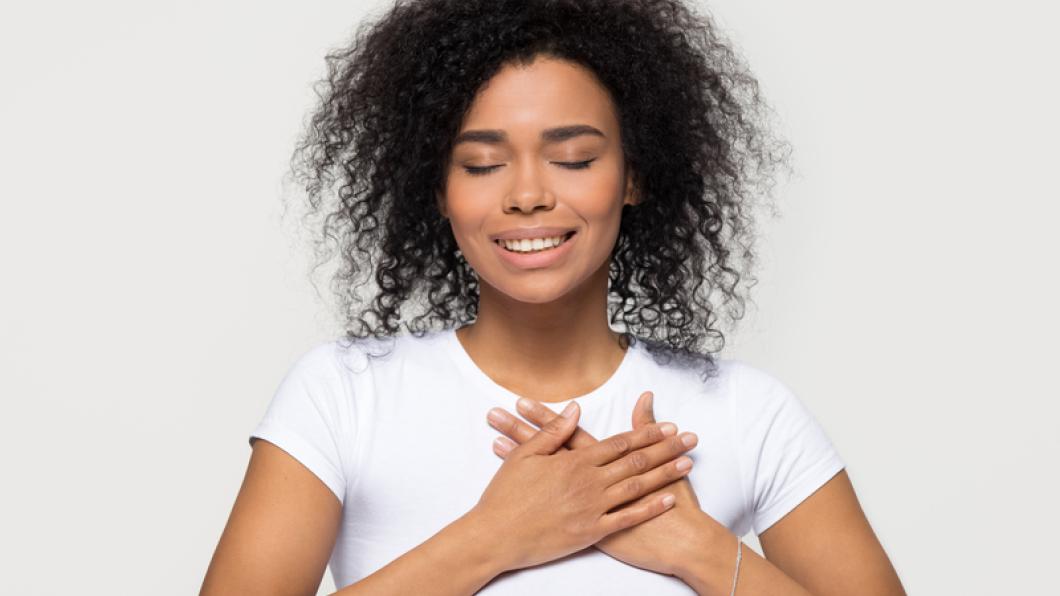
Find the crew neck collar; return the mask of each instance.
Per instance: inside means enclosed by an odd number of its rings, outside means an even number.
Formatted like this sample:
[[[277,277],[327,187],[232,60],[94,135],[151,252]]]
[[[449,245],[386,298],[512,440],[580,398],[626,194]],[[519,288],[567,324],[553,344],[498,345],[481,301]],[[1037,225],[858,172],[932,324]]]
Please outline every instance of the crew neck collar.
[[[522,396],[499,384],[486,374],[472,359],[456,335],[456,327],[442,332],[442,339],[447,351],[460,369],[470,378],[490,395],[496,396],[512,408]],[[600,385],[587,393],[558,402],[540,402],[554,409],[561,409],[571,401],[577,401],[583,408],[605,400],[607,395],[614,393],[613,389],[620,386],[632,367],[640,349],[639,342],[627,346],[623,357],[615,371]]]

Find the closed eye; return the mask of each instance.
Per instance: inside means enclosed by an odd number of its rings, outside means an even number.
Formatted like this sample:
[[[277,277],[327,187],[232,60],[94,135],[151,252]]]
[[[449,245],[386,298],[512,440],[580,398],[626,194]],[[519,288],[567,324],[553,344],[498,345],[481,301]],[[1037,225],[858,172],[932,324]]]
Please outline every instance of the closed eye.
[[[591,159],[579,162],[551,162],[562,167],[573,170],[587,169],[596,158]],[[464,166],[465,171],[471,175],[485,175],[500,167],[500,165],[494,165],[490,166],[483,166],[479,167],[473,166]]]
[[[553,162],[559,165],[568,169],[587,169],[594,160],[595,162],[595,158],[579,162]]]

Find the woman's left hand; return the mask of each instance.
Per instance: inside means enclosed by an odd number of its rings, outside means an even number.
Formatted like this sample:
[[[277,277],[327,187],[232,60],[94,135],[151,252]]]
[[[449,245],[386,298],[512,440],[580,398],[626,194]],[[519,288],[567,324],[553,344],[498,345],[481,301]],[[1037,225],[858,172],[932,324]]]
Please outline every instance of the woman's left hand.
[[[694,560],[705,555],[704,549],[710,549],[717,545],[729,546],[733,537],[726,527],[702,511],[692,486],[686,476],[641,498],[650,499],[663,492],[674,494],[677,500],[671,509],[651,519],[630,528],[613,533],[593,545],[603,552],[628,564],[667,575],[680,576],[681,570],[689,568]],[[507,442],[507,448],[494,446],[494,452],[503,459],[508,451],[533,437],[538,431],[501,408],[495,410],[504,414],[504,420],[497,422],[490,421],[490,425],[506,436],[500,442]],[[540,428],[559,415],[534,400],[526,400],[530,405],[524,409],[522,400],[517,406],[520,414]],[[633,429],[655,422],[651,392],[645,392],[639,398],[632,415]],[[575,450],[596,443],[597,439],[579,427],[566,445]],[[693,432],[675,436],[674,441],[686,436],[698,439]]]

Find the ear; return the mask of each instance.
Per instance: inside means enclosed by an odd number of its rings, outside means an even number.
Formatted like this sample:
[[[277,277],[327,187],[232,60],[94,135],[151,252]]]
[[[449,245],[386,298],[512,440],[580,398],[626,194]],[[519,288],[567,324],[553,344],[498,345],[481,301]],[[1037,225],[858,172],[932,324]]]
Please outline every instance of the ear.
[[[632,170],[627,167],[625,190],[625,194],[623,202],[624,205],[629,205],[634,206],[640,203],[639,193],[637,191]]]
[[[444,195],[441,191],[436,191],[436,205],[443,218],[448,218],[448,215]]]

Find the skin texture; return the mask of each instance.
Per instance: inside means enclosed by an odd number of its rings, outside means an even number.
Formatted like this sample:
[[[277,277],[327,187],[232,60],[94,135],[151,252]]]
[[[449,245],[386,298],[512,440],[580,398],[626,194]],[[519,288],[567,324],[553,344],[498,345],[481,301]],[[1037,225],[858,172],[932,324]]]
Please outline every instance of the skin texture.
[[[658,515],[668,507],[661,494],[645,499],[640,499],[688,472],[667,464],[677,455],[663,439],[676,431],[674,425],[648,425],[575,451],[558,449],[570,436],[576,427],[580,409],[574,404],[564,411],[569,417],[555,417],[523,444],[511,450],[472,512],[498,533],[497,549],[509,560],[507,569],[516,569],[544,563],[589,547],[611,533],[633,526]],[[638,501],[611,513],[607,512],[633,500]]]
[[[664,513],[639,525],[611,534],[593,545],[607,554],[631,565],[668,575],[677,575],[679,570],[677,563],[688,556],[684,546],[690,543],[692,530],[705,523],[713,522],[718,532],[724,532],[723,527],[704,513],[700,508],[698,499],[686,476],[662,487],[648,497],[665,492],[675,496],[675,506]],[[501,408],[496,408],[490,412],[496,412],[499,418],[489,418],[490,426],[505,434],[494,447],[495,453],[504,458],[522,442],[529,440],[538,432],[538,426],[531,426]],[[518,405],[520,414],[535,425],[544,425],[556,417],[555,413],[538,403],[520,401]],[[634,430],[655,423],[651,406],[652,394],[646,391],[637,402],[632,417]],[[693,449],[699,440],[694,432],[676,434],[666,446],[676,454]],[[572,449],[588,448],[598,441],[590,434],[579,427],[573,434],[569,444]],[[681,441],[686,437],[691,442],[687,445]]]
[[[607,91],[586,69],[569,62],[541,57],[528,66],[504,67],[475,98],[459,134],[480,130],[504,131],[507,140],[498,143],[468,142],[455,145],[443,194],[438,195],[439,208],[448,219],[459,247],[480,278],[479,314],[476,322],[458,330],[457,336],[472,359],[489,377],[520,395],[543,401],[560,401],[596,388],[613,373],[625,354],[618,335],[608,327],[606,307],[608,259],[616,240],[624,205],[636,204],[634,186],[623,160],[617,114]],[[489,235],[509,229],[557,226],[577,230],[564,260],[544,269],[524,270],[511,267],[499,255]],[[601,135],[582,134],[556,143],[543,142],[542,133],[549,128],[583,124],[600,131]],[[484,175],[471,175],[466,167],[496,166]],[[566,164],[591,160],[588,168],[570,169]]]
[[[259,439],[254,441],[248,468],[231,513],[207,571],[200,593],[205,595],[250,594],[315,594],[334,544],[341,515],[341,502],[319,478],[283,450],[269,442]]]

